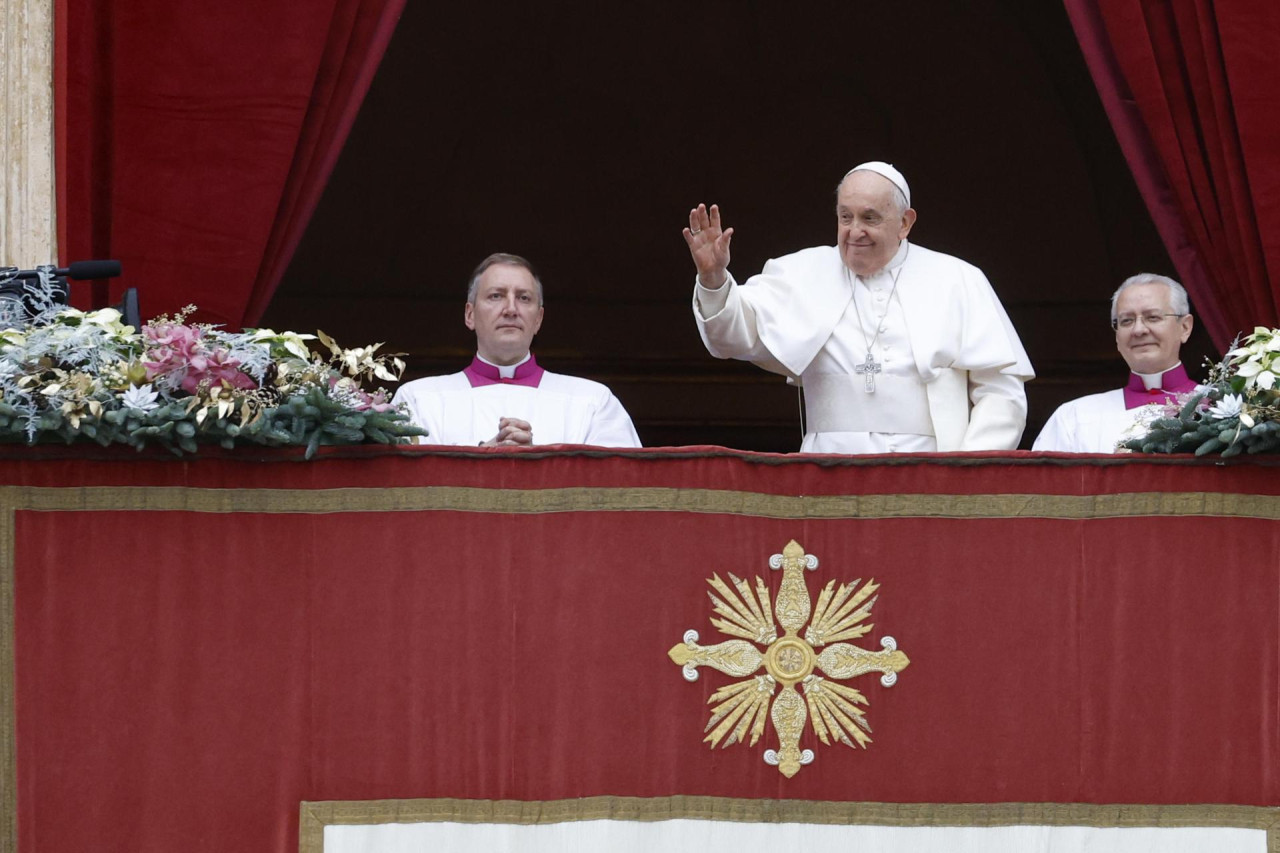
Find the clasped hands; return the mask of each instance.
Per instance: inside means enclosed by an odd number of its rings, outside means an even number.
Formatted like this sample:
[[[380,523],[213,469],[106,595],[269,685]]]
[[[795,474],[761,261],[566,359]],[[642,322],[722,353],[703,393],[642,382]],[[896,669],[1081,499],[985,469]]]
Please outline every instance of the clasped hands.
[[[689,226],[683,229],[683,234],[698,272],[699,282],[707,289],[716,290],[723,286],[728,277],[727,270],[730,259],[729,247],[733,233],[733,228],[722,229],[719,207],[713,204],[708,211],[706,204],[700,204],[689,212]]]
[[[499,432],[488,441],[482,442],[480,446],[492,447],[497,446],[532,446],[532,428],[528,422],[515,418],[503,418],[499,419]]]

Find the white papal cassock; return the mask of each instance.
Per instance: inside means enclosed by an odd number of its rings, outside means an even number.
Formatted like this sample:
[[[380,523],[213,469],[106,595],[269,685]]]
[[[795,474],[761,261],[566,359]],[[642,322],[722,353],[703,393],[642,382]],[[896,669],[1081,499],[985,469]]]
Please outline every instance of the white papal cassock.
[[[769,261],[762,272],[740,285],[730,277],[725,287],[711,291],[696,283],[692,308],[705,346],[714,357],[748,360],[805,387],[806,429],[801,452],[857,453],[1015,449],[1021,437],[1027,410],[1023,384],[1035,374],[1017,335],[983,272],[969,263],[904,241],[886,269],[869,278],[855,277],[845,265],[836,246],[815,247]],[[869,347],[880,371],[872,376],[875,392],[866,393],[866,376],[855,372],[864,365]]]
[[[640,447],[640,442],[628,413],[608,388],[598,382],[544,371],[531,356],[503,378],[498,369],[477,359],[467,368],[459,373],[415,380],[400,386],[392,402],[406,403],[413,423],[428,430],[428,435],[418,440],[424,444],[475,446],[496,436],[501,418],[518,418],[531,424],[533,444],[580,444],[610,447]]]

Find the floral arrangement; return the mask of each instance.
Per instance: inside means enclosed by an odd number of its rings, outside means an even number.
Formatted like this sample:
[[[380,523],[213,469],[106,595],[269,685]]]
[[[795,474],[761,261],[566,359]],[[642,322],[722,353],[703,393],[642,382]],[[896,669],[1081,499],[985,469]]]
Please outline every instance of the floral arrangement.
[[[1199,389],[1161,411],[1146,426],[1145,435],[1120,443],[1121,449],[1150,453],[1194,452],[1197,456],[1219,453],[1226,458],[1244,452],[1252,453],[1273,452],[1280,448],[1280,339],[1280,329],[1257,328],[1242,341],[1237,339],[1221,362],[1210,367],[1208,381]]]
[[[91,440],[105,446],[118,443],[141,449],[154,443],[179,454],[197,452],[201,443],[305,447],[309,459],[319,446],[370,442],[395,444],[426,433],[408,422],[408,415],[392,407],[386,389],[365,390],[364,383],[379,380],[395,382],[405,367],[398,357],[376,354],[381,344],[355,349],[343,349],[321,331],[315,336],[253,328],[235,334],[211,325],[186,322],[195,307],[189,306],[173,317],[159,316],[135,331],[114,308],[88,312],[49,304],[27,324],[0,331],[0,441]],[[318,340],[328,351],[327,357],[312,353],[307,342]]]

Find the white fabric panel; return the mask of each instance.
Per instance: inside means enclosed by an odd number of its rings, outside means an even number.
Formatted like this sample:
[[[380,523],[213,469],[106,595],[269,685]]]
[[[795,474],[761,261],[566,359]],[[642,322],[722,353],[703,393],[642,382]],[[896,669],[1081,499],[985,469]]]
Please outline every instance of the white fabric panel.
[[[756,823],[680,819],[651,822],[601,820],[538,825],[431,823],[325,826],[323,853],[554,853],[574,851],[608,851],[612,853],[705,853],[709,850],[732,850],[736,853],[776,853],[781,850],[848,850],[860,853],[1267,853],[1266,831],[1258,829],[1181,827],[1105,828],[1029,826],[989,827],[900,827]]]

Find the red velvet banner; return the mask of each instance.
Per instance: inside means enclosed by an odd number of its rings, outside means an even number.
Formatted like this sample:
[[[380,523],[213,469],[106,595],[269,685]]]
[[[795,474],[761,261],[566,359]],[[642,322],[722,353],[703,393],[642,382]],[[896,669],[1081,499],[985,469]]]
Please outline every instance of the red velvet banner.
[[[445,797],[532,800],[580,797],[689,795],[901,803],[1130,803],[1280,805],[1276,760],[1280,718],[1280,504],[1271,467],[1148,463],[1077,466],[1027,454],[957,456],[944,461],[860,460],[857,464],[733,453],[669,459],[655,452],[603,455],[414,452],[298,464],[66,461],[6,464],[1,489],[11,520],[16,767],[19,850],[296,850],[299,801]],[[891,689],[867,675],[848,682],[866,694],[873,741],[864,751],[801,739],[818,757],[790,780],[761,760],[776,739],[710,751],[702,742],[708,695],[733,679],[707,668],[690,684],[666,653],[692,627],[707,645],[726,639],[711,626],[706,577],[764,577],[776,599],[780,574],[766,564],[792,538],[821,561],[807,579],[813,598],[826,582],[874,578],[880,586],[864,648],[891,634],[912,661]]]

